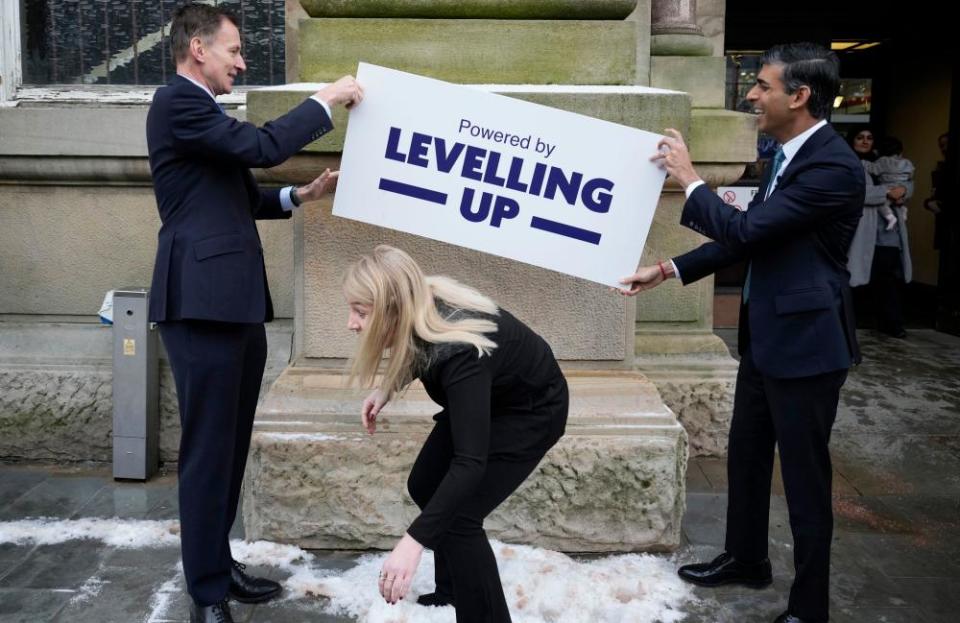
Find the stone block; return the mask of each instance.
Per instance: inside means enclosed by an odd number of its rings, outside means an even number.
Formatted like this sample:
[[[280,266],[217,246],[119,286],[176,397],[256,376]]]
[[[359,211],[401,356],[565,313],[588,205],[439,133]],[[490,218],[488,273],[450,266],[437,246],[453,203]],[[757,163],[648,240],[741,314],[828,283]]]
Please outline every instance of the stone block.
[[[637,322],[684,323],[687,327],[696,326],[709,331],[709,300],[712,296],[712,279],[707,279],[685,286],[678,280],[672,280],[655,289],[637,296]],[[641,265],[649,265],[661,260],[666,260],[699,246],[705,239],[697,233],[680,225],[680,214],[686,197],[680,192],[664,192],[661,197],[641,260]]]
[[[560,360],[613,361],[629,367],[633,354],[633,301],[611,292],[604,286],[511,260],[409,234],[332,216],[330,201],[324,200],[304,207],[302,214],[303,289],[298,291],[298,298],[302,297],[303,323],[296,328],[303,343],[297,354],[312,358],[347,358],[353,354],[356,337],[345,328],[347,309],[342,295],[341,278],[348,264],[380,243],[393,245],[405,250],[421,265],[426,273],[448,275],[492,296],[506,309],[528,324],[551,344],[555,354]]]
[[[660,337],[672,339],[680,354],[640,353],[636,359],[636,368],[655,384],[666,405],[673,411],[688,435],[690,456],[724,457],[727,453],[728,437],[733,407],[733,400],[738,364],[728,353],[724,344],[714,335],[695,336],[674,334]],[[651,335],[638,335],[638,342]],[[719,345],[723,352],[716,350]]]
[[[87,186],[0,184],[0,266],[4,272],[0,284],[0,314],[24,314],[73,315],[95,320],[106,291],[121,286],[150,286],[160,224],[153,190],[148,186]],[[292,225],[289,221],[273,220],[258,223],[276,316],[290,318],[293,314],[293,282]]]
[[[636,73],[636,31],[634,22],[603,20],[548,20],[351,19],[312,18],[300,21],[300,80],[312,82],[328,82],[347,74],[355,74],[360,61],[459,83],[558,84],[632,84]]]
[[[311,17],[368,18],[450,18],[473,19],[483,18],[496,19],[604,19],[609,20],[622,19],[629,15],[637,4],[637,0],[393,0],[387,2],[382,0],[301,0],[300,3]]]
[[[757,121],[754,115],[719,109],[695,109],[691,110],[690,129],[686,137],[693,161],[705,163],[746,163],[754,161],[757,157]]]
[[[723,108],[725,104],[725,58],[708,56],[650,56],[651,69],[650,84],[655,87],[688,92],[692,98],[692,106],[700,108]]]
[[[247,538],[293,543],[305,548],[391,548],[418,512],[406,492],[405,481],[419,448],[432,425],[430,415],[438,410],[418,385],[380,414],[378,434],[371,437],[359,429],[359,405],[366,391],[344,389],[342,373],[292,366],[277,380],[258,413],[244,490],[243,513]],[[565,551],[595,552],[672,550],[679,545],[681,519],[685,505],[686,435],[649,381],[634,372],[570,371],[571,409],[566,435],[549,453],[527,482],[490,517],[486,524],[490,537]]]

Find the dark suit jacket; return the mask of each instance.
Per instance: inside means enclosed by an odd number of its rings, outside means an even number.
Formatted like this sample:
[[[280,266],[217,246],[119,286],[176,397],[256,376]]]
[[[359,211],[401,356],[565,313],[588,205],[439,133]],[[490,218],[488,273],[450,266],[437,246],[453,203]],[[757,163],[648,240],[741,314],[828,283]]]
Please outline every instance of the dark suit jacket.
[[[278,189],[260,190],[248,168],[279,165],[307,144],[333,128],[323,106],[310,98],[282,117],[259,128],[226,116],[206,91],[177,74],[170,84],[157,90],[149,111],[146,125],[150,167],[161,221],[150,299],[149,320],[154,322],[195,319],[257,324],[272,319],[273,313],[265,272],[262,248],[254,219],[289,218],[290,214],[281,209]]]
[[[680,222],[714,240],[673,260],[685,285],[745,258],[750,261],[752,275],[748,304],[741,307],[741,332],[749,321],[749,340],[741,339],[741,353],[746,340],[758,370],[763,374],[779,378],[805,377],[841,369],[859,361],[847,267],[847,253],[862,212],[865,188],[861,164],[846,142],[828,124],[809,137],[782,173],[770,199],[763,201],[769,181],[769,168],[758,193],[744,213],[728,205],[703,184],[695,190],[685,204]]]

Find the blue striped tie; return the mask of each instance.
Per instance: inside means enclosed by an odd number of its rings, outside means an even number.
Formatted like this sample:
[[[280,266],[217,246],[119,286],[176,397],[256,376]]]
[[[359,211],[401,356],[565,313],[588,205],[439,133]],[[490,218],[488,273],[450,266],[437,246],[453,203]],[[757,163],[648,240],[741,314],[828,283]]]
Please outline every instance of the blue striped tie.
[[[776,182],[777,176],[785,158],[782,146],[776,151],[773,159],[771,173],[768,183],[766,194],[764,200],[768,199],[772,192],[775,181]],[[743,303],[747,303],[749,298],[752,263],[748,265],[748,270],[742,292]]]

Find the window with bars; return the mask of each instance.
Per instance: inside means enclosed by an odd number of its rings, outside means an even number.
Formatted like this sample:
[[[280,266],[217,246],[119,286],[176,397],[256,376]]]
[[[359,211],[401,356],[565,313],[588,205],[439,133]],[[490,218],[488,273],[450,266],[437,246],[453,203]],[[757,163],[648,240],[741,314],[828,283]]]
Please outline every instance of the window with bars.
[[[166,84],[175,72],[169,46],[169,28],[173,13],[185,0],[22,0],[22,81],[25,86],[76,84],[155,85]],[[243,42],[243,55],[248,67],[238,80],[237,85],[271,85],[285,82],[284,27],[284,0],[209,0],[207,4],[225,6],[237,16]]]

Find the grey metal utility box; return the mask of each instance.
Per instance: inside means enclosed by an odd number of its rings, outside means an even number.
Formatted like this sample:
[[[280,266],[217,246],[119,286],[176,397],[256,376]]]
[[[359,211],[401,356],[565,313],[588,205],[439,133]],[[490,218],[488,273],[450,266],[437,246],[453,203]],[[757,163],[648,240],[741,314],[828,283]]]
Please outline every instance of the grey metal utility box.
[[[158,389],[158,347],[156,327],[148,322],[149,288],[130,287],[115,290],[113,301],[113,452],[113,475],[115,479],[147,480],[157,471],[159,461],[158,440],[159,434]]]

